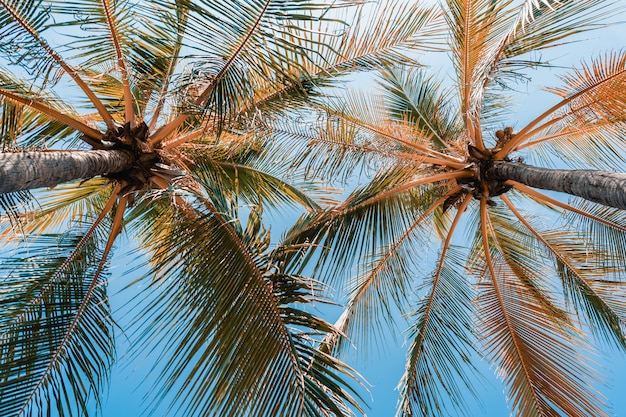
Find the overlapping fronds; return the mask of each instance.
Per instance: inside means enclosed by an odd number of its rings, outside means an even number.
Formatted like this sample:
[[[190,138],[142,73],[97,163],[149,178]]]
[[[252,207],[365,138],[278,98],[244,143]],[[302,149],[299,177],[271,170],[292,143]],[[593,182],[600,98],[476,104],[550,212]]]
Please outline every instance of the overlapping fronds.
[[[514,414],[526,416],[557,415],[605,416],[603,401],[594,388],[598,383],[598,374],[590,365],[588,359],[581,356],[581,352],[590,350],[575,328],[555,319],[553,313],[545,308],[528,289],[517,280],[516,274],[511,272],[506,263],[498,257],[491,257],[491,226],[485,202],[481,206],[481,231],[483,242],[485,267],[477,302],[477,312],[480,322],[478,330],[486,357],[498,367],[498,371],[511,394],[511,409]]]
[[[561,280],[562,289],[568,308],[572,309],[577,315],[583,315],[583,319],[590,323],[591,331],[597,336],[624,348],[626,341],[624,330],[625,321],[623,316],[620,316],[621,309],[616,311],[595,291],[592,284],[606,276],[607,271],[602,268],[605,258],[604,256],[597,257],[589,253],[590,248],[572,232],[565,230],[540,230],[532,225],[512,204],[507,197],[502,197],[507,205],[519,220],[535,238],[548,257],[553,260],[555,272]],[[601,247],[596,247],[592,250],[599,251]]]
[[[64,70],[58,66],[61,59],[58,55],[48,44],[44,37],[43,33],[50,23],[49,11],[42,0],[24,2],[19,0],[3,0],[0,4],[0,26],[2,27],[0,48],[5,59],[9,59],[9,64],[18,65],[25,69],[36,79],[43,79],[43,84],[59,81],[60,72]]]
[[[577,211],[570,210],[564,213],[567,219],[581,229],[586,231],[585,236],[592,241],[592,247],[597,248],[594,254],[601,258],[605,264],[608,271],[618,277],[623,277],[626,272],[625,258],[621,255],[626,253],[626,220],[623,211],[603,206],[585,201],[580,201],[572,205]]]
[[[455,120],[455,113],[450,101],[450,92],[442,91],[441,84],[421,70],[403,71],[397,68],[383,72],[380,83],[384,88],[383,92],[387,108],[390,113],[391,117],[399,121],[406,121],[415,127],[415,135],[435,144],[435,148],[446,148],[456,139],[460,132],[459,121]]]
[[[453,55],[453,63],[457,73],[461,112],[469,138],[480,148],[483,146],[480,129],[479,120],[480,107],[483,94],[482,84],[491,64],[485,57],[489,54],[494,45],[494,40],[498,38],[506,26],[507,20],[502,18],[503,12],[511,1],[496,2],[489,0],[448,0],[447,4],[449,12],[445,15],[451,32],[450,43]]]
[[[322,248],[318,263],[320,274],[336,280],[346,276],[351,264],[357,259],[373,259],[381,248],[390,247],[421,214],[431,206],[432,202],[447,192],[445,186],[432,188],[432,185],[439,182],[446,184],[449,179],[463,176],[462,171],[421,177],[413,179],[415,172],[414,167],[406,166],[399,166],[394,169],[382,171],[367,185],[351,193],[340,206],[322,212],[302,217],[287,233],[283,243],[288,246],[305,244]],[[367,236],[357,240],[357,236]]]
[[[0,226],[0,237],[5,241],[17,242],[39,234],[50,233],[55,233],[74,223],[82,223],[97,217],[103,210],[112,192],[112,187],[102,179],[92,179],[82,183],[80,187],[76,187],[76,183],[62,184],[52,190],[41,191],[37,195],[36,206],[19,210],[16,214],[15,222],[8,224],[4,221]]]
[[[232,190],[232,195],[241,205],[252,205],[259,204],[265,207],[281,208],[298,205],[305,207],[309,210],[319,209],[318,200],[310,197],[308,191],[313,195],[321,196],[323,192],[321,188],[310,182],[300,181],[294,184],[285,180],[288,166],[281,167],[280,164],[263,164],[265,158],[260,159],[261,164],[256,167],[253,161],[221,160],[200,157],[196,154],[194,161],[193,172],[199,183],[210,194],[214,194],[215,189],[221,192],[225,190]],[[294,180],[294,176],[289,176],[289,180]],[[328,197],[324,200],[329,201]]]
[[[114,356],[113,325],[107,300],[106,281],[102,261],[106,231],[104,224],[94,232],[79,229],[58,235],[41,235],[31,243],[11,254],[3,253],[0,282],[0,396],[0,414],[15,416],[44,416],[55,412],[61,415],[86,415],[88,399],[100,400],[98,394],[103,389]]]
[[[561,45],[575,35],[601,27],[602,23],[607,17],[616,14],[617,9],[613,7],[614,2],[599,0],[594,1],[570,2],[551,0],[527,0],[510,11],[506,29],[498,40],[488,59],[492,64],[489,75],[485,81],[485,86],[507,86],[510,81],[515,81],[524,77],[523,70],[529,68],[548,64],[534,52]]]
[[[400,383],[401,392],[397,415],[401,416],[424,415],[441,415],[447,408],[446,403],[450,403],[460,410],[464,409],[462,382],[466,389],[475,395],[468,378],[469,358],[473,349],[470,336],[471,322],[471,303],[472,293],[469,281],[460,271],[464,261],[463,253],[451,247],[452,236],[470,200],[466,198],[459,208],[449,230],[438,258],[436,269],[431,278],[424,281],[423,286],[424,294],[417,310],[412,315],[413,321],[409,335],[411,344],[409,348],[405,372]]]
[[[562,100],[540,115],[520,130],[514,140],[510,141],[498,154],[503,154],[515,148],[525,141],[538,135],[554,136],[558,131],[553,130],[545,132],[548,128],[556,126],[568,130],[572,123],[579,126],[583,129],[587,126],[604,125],[608,121],[622,124],[626,100],[626,93],[624,87],[626,83],[626,51],[619,51],[592,60],[590,65],[583,64],[582,68],[575,70],[570,74],[562,77],[565,84],[562,88],[551,88],[550,91],[561,96]],[[609,127],[606,133],[611,134]]]
[[[261,228],[255,213],[245,230],[226,213],[218,213],[214,205],[205,200],[202,208],[192,208],[176,211],[157,204],[151,207],[163,209],[143,219],[150,223],[163,223],[166,233],[156,237],[146,234],[145,240],[155,251],[152,261],[156,274],[151,284],[152,290],[157,292],[150,306],[138,319],[140,335],[162,347],[162,361],[161,386],[155,389],[157,400],[169,391],[175,390],[176,411],[188,416],[206,410],[227,415],[327,415],[347,415],[347,404],[358,406],[346,384],[352,373],[349,368],[315,348],[314,338],[332,330],[329,324],[298,308],[297,304],[314,298],[313,288],[304,279],[284,274],[281,269],[274,269],[262,253],[267,247],[267,233]],[[143,222],[139,231],[152,229]],[[157,320],[163,314],[168,314],[168,321]]]

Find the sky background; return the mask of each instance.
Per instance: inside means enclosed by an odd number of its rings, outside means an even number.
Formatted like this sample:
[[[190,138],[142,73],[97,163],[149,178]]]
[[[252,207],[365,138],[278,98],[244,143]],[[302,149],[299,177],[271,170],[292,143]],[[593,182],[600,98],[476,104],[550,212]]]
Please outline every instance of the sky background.
[[[557,75],[566,72],[567,68],[578,65],[582,58],[595,56],[605,51],[624,48],[626,44],[626,25],[607,28],[586,34],[583,41],[542,53],[544,57],[552,57],[555,68],[528,73],[533,78],[530,82],[518,85],[518,105],[514,110],[511,123],[514,127],[524,124],[556,101],[556,97],[542,91],[541,86],[558,85]],[[371,417],[388,417],[394,415],[398,393],[396,387],[403,373],[406,350],[402,334],[395,339],[388,339],[384,350],[373,348],[368,352],[368,358],[357,360],[354,365],[371,385],[369,394],[364,395],[370,406],[367,415]],[[145,408],[143,397],[146,388],[155,383],[154,376],[147,373],[156,356],[148,357],[138,362],[128,360],[129,336],[119,331],[117,336],[118,348],[118,359],[111,378],[108,396],[104,401],[103,417],[132,417],[141,415]],[[606,368],[607,386],[602,389],[612,404],[611,411],[615,417],[626,417],[626,357],[608,351],[596,359]],[[505,416],[509,414],[501,384],[483,362],[485,379],[475,381],[482,401],[482,406],[471,406],[469,415],[492,417]],[[124,310],[135,294],[141,293],[141,285],[126,290],[122,289],[141,272],[128,273],[123,261],[112,269],[112,278],[110,284],[111,303],[114,311]],[[444,54],[425,56],[422,62],[437,68],[447,60]],[[117,245],[117,253],[121,254],[131,246],[128,241],[122,239]],[[288,227],[287,223],[273,222],[273,234],[278,235],[281,227]],[[129,316],[116,318],[122,328],[128,320]],[[144,415],[161,416],[162,409]],[[444,76],[452,83],[452,71]],[[132,259],[134,255],[128,255],[128,261]],[[626,1],[621,2],[626,6]]]

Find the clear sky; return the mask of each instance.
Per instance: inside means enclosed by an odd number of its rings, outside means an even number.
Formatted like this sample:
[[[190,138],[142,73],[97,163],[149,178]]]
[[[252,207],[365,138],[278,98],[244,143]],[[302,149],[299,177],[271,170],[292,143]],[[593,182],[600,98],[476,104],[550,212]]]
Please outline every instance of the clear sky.
[[[384,352],[373,350],[367,360],[359,360],[354,364],[371,385],[371,407],[367,415],[371,417],[386,417],[393,416],[398,394],[396,387],[404,369],[405,347],[401,335],[395,342],[390,339],[388,349]],[[105,400],[103,416],[108,417],[130,417],[139,416],[144,409],[142,405],[143,388],[137,388],[140,383],[149,386],[155,381],[146,375],[151,358],[147,358],[144,364],[134,369],[135,364],[129,365],[125,357],[128,347],[128,340],[123,334],[119,334],[117,339],[119,344],[118,361],[111,379],[109,398]],[[626,47],[626,28],[614,26],[583,35],[588,40],[545,53],[555,57],[554,64],[567,68],[580,62],[581,58],[594,56],[604,51]],[[517,120],[511,120],[522,125],[554,99],[540,90],[541,86],[555,84],[556,80],[555,76],[566,71],[561,68],[556,68],[532,73],[532,81],[526,85],[520,85],[519,89],[528,95],[520,95],[519,107],[515,113]],[[612,403],[612,410],[615,417],[626,417],[626,358],[622,355],[618,356],[607,352],[599,360],[606,368],[609,387],[603,390]],[[501,385],[490,370],[486,369],[486,379],[477,381],[484,407],[472,407],[471,416],[482,416],[495,417],[508,415],[505,399]],[[114,277],[110,286],[112,297],[111,301],[114,309],[123,307],[132,296],[132,292],[141,289],[137,288],[121,294],[115,294],[129,282],[129,276],[124,274],[124,267],[118,266],[113,272]],[[118,253],[123,251],[126,244],[122,243],[118,248]],[[437,62],[442,58],[439,56],[430,62]],[[159,411],[150,415],[160,416]],[[120,324],[124,325],[124,319],[120,319]]]

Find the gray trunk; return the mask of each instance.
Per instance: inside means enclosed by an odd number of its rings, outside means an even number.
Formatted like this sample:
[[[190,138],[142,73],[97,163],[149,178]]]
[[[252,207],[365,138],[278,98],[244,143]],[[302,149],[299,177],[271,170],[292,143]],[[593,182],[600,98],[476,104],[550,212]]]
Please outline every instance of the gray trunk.
[[[488,173],[489,177],[499,180],[513,180],[531,187],[562,192],[605,205],[626,210],[626,173],[618,173],[595,170],[562,170],[539,168],[516,162],[496,161]]]
[[[85,179],[106,174],[118,173],[129,169],[133,163],[133,156],[128,152],[120,150],[91,150],[87,151],[44,151],[5,153],[0,153],[0,194],[17,191],[42,187],[52,187],[61,183],[77,179]]]

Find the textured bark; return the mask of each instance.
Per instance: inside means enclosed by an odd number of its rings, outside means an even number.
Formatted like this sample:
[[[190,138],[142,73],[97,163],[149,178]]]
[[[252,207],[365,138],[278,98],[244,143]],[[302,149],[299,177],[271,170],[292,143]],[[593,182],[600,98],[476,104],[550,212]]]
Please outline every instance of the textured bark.
[[[58,184],[76,179],[86,179],[101,175],[117,173],[130,169],[134,161],[133,157],[129,152],[121,150],[91,150],[89,151],[47,151],[4,153],[0,153],[0,194],[21,190],[32,189],[42,187],[52,187]]]
[[[497,161],[487,173],[489,177],[499,181],[512,180],[535,188],[563,192],[605,205],[626,210],[626,173],[618,173],[595,170],[561,170],[541,168],[515,162]]]

